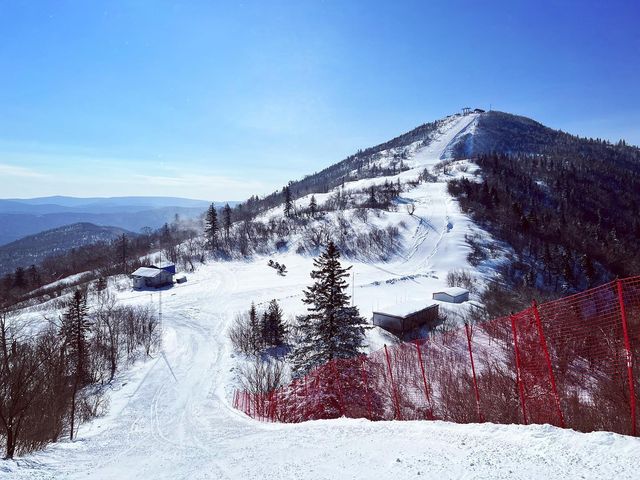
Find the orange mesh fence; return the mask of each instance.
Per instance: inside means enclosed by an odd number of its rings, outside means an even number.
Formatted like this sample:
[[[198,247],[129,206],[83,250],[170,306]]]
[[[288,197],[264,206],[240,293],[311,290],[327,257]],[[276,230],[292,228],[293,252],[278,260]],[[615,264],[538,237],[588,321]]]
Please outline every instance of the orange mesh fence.
[[[489,321],[467,324],[462,328],[432,335],[427,339],[385,347],[366,356],[334,360],[285,386],[271,392],[235,392],[233,405],[253,418],[269,421],[290,422],[343,417],[389,420],[439,419],[461,423],[489,421],[495,423],[546,423],[583,431],[605,430],[632,435],[638,434],[636,406],[640,389],[638,366],[640,359],[640,276],[614,282],[559,300],[531,307],[519,313]]]

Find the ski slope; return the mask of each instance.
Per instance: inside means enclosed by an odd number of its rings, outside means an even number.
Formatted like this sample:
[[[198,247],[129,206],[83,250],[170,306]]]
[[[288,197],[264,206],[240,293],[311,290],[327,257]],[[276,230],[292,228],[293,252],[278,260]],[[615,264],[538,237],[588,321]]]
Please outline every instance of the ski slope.
[[[292,424],[268,424],[250,420],[230,406],[239,363],[226,338],[227,329],[236,312],[246,310],[252,300],[259,305],[276,297],[287,315],[304,312],[300,294],[309,281],[313,258],[284,252],[271,258],[286,265],[289,273],[282,277],[266,264],[268,258],[207,264],[188,276],[188,282],[161,292],[138,292],[110,287],[122,303],[159,305],[162,296],[163,352],[119,376],[112,389],[109,413],[81,427],[76,441],[52,444],[43,451],[19,459],[0,463],[0,479],[245,479],[528,478],[637,478],[636,467],[640,458],[640,440],[610,433],[583,434],[550,426],[460,425],[438,422],[372,422],[365,420],[343,419]],[[403,194],[418,206],[413,217],[402,211],[393,213],[407,222],[404,253],[385,263],[351,262],[355,273],[354,301],[366,318],[374,308],[407,300],[430,300],[430,292],[445,285],[446,272],[453,268],[467,268],[465,235],[478,230],[447,194],[445,181],[423,184]],[[408,176],[438,163],[457,134],[472,125],[474,117],[453,117],[428,147],[417,149],[411,159],[413,169],[399,174]],[[369,337],[370,349],[380,348],[386,337],[374,329]]]

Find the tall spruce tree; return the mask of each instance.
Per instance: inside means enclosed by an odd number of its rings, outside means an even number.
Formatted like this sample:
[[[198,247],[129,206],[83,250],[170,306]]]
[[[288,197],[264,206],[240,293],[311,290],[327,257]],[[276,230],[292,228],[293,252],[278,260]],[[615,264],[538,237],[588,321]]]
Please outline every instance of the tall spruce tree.
[[[215,250],[218,245],[218,231],[219,229],[217,216],[217,212],[214,204],[212,203],[208,209],[206,214],[205,221],[205,234],[208,246],[211,250]]]
[[[263,316],[262,333],[263,340],[266,345],[271,347],[275,347],[283,345],[285,341],[287,333],[287,327],[283,318],[283,312],[277,301],[275,299],[270,302],[268,307]]]
[[[291,217],[293,213],[293,204],[290,189],[287,185],[283,188],[284,200],[284,213],[285,217]]]
[[[315,269],[310,273],[315,282],[305,290],[303,302],[308,305],[308,314],[299,318],[301,340],[294,350],[293,367],[296,375],[302,375],[317,366],[338,358],[349,358],[359,355],[364,339],[364,320],[360,315],[356,307],[349,306],[350,297],[346,293],[348,285],[346,279],[349,275],[348,271],[351,267],[345,268],[339,263],[340,253],[333,242],[329,242],[326,251],[313,261]]]
[[[88,349],[89,350],[88,340],[91,324],[88,318],[88,308],[86,302],[86,297],[81,290],[76,290],[71,299],[63,316],[60,334],[62,338],[70,376],[72,393],[70,409],[70,439],[73,440],[75,426],[76,404],[77,394],[80,389],[91,381],[90,375]]]
[[[314,195],[312,195],[310,199],[309,208],[310,215],[313,217],[315,217],[317,210],[317,203]]]
[[[262,329],[262,323],[260,319],[254,302],[252,302],[249,312],[249,337],[250,349],[253,354],[257,354],[261,351],[263,346]]]
[[[232,212],[231,208],[228,203],[224,205],[223,212],[223,227],[225,235],[225,239],[228,241],[229,240],[231,224],[232,222]]]

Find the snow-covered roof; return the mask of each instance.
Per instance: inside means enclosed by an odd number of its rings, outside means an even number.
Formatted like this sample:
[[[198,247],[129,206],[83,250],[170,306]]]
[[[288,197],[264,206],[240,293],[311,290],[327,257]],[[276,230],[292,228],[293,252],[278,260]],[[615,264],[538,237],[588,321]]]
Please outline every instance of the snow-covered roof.
[[[447,294],[453,297],[456,297],[462,295],[467,294],[470,292],[468,290],[461,287],[450,287],[437,291],[433,293],[436,294],[442,293]]]
[[[145,267],[141,267],[132,273],[132,276],[142,277],[149,278],[153,278],[159,275],[164,271],[162,270],[157,268]]]
[[[384,314],[403,318],[422,310],[426,309],[438,304],[434,302],[416,301],[410,301],[388,306],[383,308],[378,311],[374,311],[373,313]]]

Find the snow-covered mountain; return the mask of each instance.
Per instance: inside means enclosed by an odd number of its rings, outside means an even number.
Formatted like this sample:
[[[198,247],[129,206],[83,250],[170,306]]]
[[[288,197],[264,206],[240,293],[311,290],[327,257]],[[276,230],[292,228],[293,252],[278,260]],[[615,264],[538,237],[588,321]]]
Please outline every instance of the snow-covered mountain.
[[[346,255],[343,263],[352,267],[353,301],[365,318],[381,307],[406,302],[431,302],[431,293],[447,285],[448,273],[465,269],[475,281],[472,300],[479,302],[478,294],[514,249],[488,231],[492,223],[484,223],[464,212],[460,203],[469,200],[450,191],[449,181],[482,184],[484,172],[473,157],[499,147],[516,153],[523,142],[529,150],[540,133],[550,134],[533,124],[530,137],[518,130],[525,122],[497,121],[492,112],[453,116],[434,122],[379,146],[361,152],[324,171],[290,184],[293,214],[286,216],[282,192],[244,204],[241,210],[252,214],[234,223],[232,234],[245,241],[246,256],[231,249],[225,261],[208,261],[187,274],[187,281],[163,292],[134,292],[126,277],[111,277],[108,291],[123,305],[150,305],[157,313],[162,303],[163,348],[160,354],[119,375],[112,386],[108,414],[80,426],[77,442],[59,442],[14,463],[0,464],[0,475],[18,479],[88,478],[112,479],[131,478],[415,478],[430,477],[563,478],[567,475],[600,478],[614,474],[619,478],[633,478],[640,440],[609,433],[582,434],[549,426],[454,425],[441,422],[375,422],[347,419],[289,424],[269,424],[253,421],[230,406],[242,362],[231,346],[226,334],[237,313],[247,310],[252,301],[259,307],[276,298],[288,317],[305,312],[301,291],[309,285],[313,258],[327,238],[334,238]],[[368,348],[374,350],[395,339],[374,327],[367,333]],[[42,311],[57,304],[44,304],[21,311],[21,319],[33,322],[42,321]],[[266,264],[269,259],[287,266],[284,277]],[[313,195],[318,212],[308,211]],[[560,134],[557,145],[564,145],[568,140]]]

